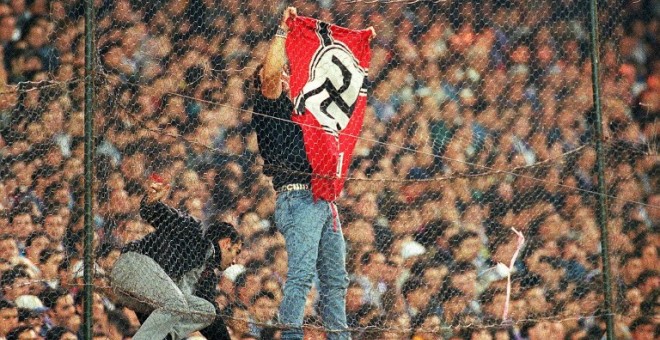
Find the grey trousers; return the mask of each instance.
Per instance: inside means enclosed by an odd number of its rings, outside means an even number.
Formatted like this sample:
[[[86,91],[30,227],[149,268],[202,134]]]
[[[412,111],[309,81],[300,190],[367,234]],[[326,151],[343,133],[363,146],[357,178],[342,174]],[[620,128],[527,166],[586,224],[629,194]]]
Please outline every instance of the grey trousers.
[[[137,340],[163,340],[169,333],[173,340],[183,339],[191,333],[199,330],[211,324],[215,317],[215,308],[211,303],[194,295],[185,279],[182,280],[183,288],[176,284],[153,259],[147,256],[133,252],[128,252],[121,255],[116,262],[111,273],[111,284],[120,302],[133,309],[145,313],[151,313],[132,339]]]

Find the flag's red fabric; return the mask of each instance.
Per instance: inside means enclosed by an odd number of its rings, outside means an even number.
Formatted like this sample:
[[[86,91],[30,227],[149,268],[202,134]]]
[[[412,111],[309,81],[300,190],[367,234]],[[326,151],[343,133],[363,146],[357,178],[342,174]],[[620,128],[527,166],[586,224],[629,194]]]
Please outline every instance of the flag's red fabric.
[[[369,42],[372,32],[368,30],[352,30],[329,24],[310,18],[300,16],[288,21],[290,30],[285,44],[290,67],[290,83],[291,97],[294,101],[293,121],[300,125],[303,131],[306,153],[313,170],[312,183],[312,191],[315,199],[322,199],[333,202],[341,193],[356,142],[361,130],[367,98],[366,93],[367,72],[371,56]]]

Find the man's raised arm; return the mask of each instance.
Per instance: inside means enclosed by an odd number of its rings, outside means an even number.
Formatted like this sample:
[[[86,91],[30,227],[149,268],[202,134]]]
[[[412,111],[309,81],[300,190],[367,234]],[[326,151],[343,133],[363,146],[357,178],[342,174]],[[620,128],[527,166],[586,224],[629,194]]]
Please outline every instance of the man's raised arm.
[[[271,40],[263,65],[261,77],[262,86],[261,91],[264,96],[269,99],[276,99],[282,94],[282,74],[287,60],[285,48],[285,43],[289,28],[286,21],[290,18],[295,18],[297,11],[295,7],[288,7],[285,10],[276,34]]]
[[[164,183],[152,180],[149,185],[147,193],[141,202],[140,211],[140,216],[157,230],[170,228],[173,229],[181,229],[192,224],[196,225],[195,221],[192,217],[182,213],[175,209],[168,206],[160,201],[168,194],[170,188],[169,184]]]

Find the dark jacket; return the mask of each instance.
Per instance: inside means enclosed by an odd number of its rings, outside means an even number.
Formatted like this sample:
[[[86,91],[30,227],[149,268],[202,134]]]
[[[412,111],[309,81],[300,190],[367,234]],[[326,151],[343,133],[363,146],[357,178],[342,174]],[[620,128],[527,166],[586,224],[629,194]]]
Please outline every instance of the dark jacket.
[[[291,120],[293,104],[284,91],[278,99],[271,100],[265,97],[260,93],[256,92],[252,118],[252,126],[256,133],[260,153],[264,161],[264,175],[272,176],[273,184],[276,189],[283,185],[297,183],[310,184],[312,169],[306,155],[302,128]]]
[[[149,256],[162,267],[167,274],[176,281],[189,271],[205,266],[195,287],[194,295],[205,299],[213,304],[216,309],[216,317],[213,323],[200,331],[207,339],[222,340],[230,340],[230,337],[215,300],[215,288],[219,280],[214,270],[221,262],[221,251],[205,238],[201,222],[187,215],[160,202],[149,204],[143,199],[141,203],[140,214],[144,220],[152,225],[156,230],[143,238],[128,244],[123,248],[121,252],[135,252]],[[142,323],[150,314],[139,314],[138,317]],[[211,258],[205,259],[211,247],[214,253]]]
[[[122,253],[129,252],[135,252],[151,257],[175,282],[188,272],[194,269],[207,266],[213,268],[219,263],[219,252],[213,246],[211,242],[205,239],[201,222],[190,216],[159,202],[149,204],[143,199],[140,208],[140,215],[145,221],[153,226],[156,230],[139,240],[129,243],[122,249]],[[207,261],[206,257],[212,247],[214,251],[213,257]]]
[[[216,312],[216,317],[212,324],[201,330],[200,331],[201,334],[208,339],[221,340],[231,340],[223,318],[223,311],[220,310],[215,300],[216,294],[216,288],[219,282],[219,278],[214,269],[215,268],[207,267],[202,274],[198,282],[194,295],[202,298],[210,302],[215,306]]]

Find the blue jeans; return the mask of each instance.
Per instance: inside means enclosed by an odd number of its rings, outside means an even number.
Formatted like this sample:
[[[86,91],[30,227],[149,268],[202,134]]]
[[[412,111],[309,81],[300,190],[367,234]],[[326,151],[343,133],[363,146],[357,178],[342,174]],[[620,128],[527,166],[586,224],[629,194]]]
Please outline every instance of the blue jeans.
[[[303,339],[302,327],[306,297],[311,288],[316,273],[318,274],[321,317],[329,340],[350,338],[347,327],[345,301],[348,284],[348,277],[345,265],[346,248],[338,216],[327,201],[321,200],[314,202],[311,191],[305,190],[279,193],[276,201],[275,218],[276,226],[285,238],[288,257],[288,272],[279,313],[279,321],[286,328],[282,333],[282,339]]]

